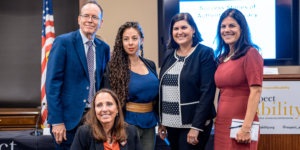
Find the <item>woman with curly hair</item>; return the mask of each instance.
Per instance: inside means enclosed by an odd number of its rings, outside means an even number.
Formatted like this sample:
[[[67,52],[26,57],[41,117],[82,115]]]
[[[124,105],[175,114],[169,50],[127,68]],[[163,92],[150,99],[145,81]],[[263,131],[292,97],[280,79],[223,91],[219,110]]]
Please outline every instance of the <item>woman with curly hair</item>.
[[[157,76],[155,63],[153,61],[143,58],[143,47],[144,35],[140,26],[137,22],[127,22],[121,26],[118,31],[112,56],[103,78],[103,88],[111,88],[118,96],[122,104],[126,123],[128,123],[135,126],[138,130],[141,142],[144,150],[153,150],[155,141],[155,127],[158,121],[158,116],[155,107],[157,103],[158,97],[159,82]],[[141,56],[138,55],[141,51]]]

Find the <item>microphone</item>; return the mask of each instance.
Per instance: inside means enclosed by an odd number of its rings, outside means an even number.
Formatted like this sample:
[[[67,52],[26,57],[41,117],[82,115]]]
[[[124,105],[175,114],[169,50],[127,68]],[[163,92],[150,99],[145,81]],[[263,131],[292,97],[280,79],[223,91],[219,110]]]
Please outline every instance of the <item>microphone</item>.
[[[42,132],[40,131],[38,131],[38,125],[41,115],[41,113],[39,113],[38,117],[36,122],[34,131],[30,132],[30,135],[34,136],[38,136],[42,135]]]

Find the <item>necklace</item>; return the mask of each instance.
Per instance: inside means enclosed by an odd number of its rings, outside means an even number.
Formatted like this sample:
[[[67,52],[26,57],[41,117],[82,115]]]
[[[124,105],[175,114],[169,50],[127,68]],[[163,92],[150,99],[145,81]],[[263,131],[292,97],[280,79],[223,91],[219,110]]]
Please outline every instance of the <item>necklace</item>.
[[[131,67],[132,67],[136,66],[140,64],[140,58],[137,58],[137,61],[135,63],[131,63],[134,61],[130,61]]]
[[[183,51],[179,49],[176,50],[176,54],[179,56],[184,57],[189,56],[196,48],[199,44],[199,43],[195,46],[188,49],[190,50],[184,51]]]
[[[233,52],[232,54],[224,59],[223,62],[226,62],[230,60],[230,59],[234,54]]]
[[[184,56],[182,57],[189,55],[193,48],[192,46],[191,48],[189,48],[186,50],[178,49],[177,51],[177,55],[180,56]]]

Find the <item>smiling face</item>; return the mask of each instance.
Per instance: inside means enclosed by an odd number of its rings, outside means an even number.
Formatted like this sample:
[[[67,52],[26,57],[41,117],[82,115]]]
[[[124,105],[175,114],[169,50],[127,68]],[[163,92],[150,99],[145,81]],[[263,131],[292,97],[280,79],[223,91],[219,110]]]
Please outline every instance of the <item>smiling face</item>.
[[[143,43],[143,37],[142,39],[138,31],[134,28],[126,28],[124,32],[122,38],[123,47],[125,51],[128,55],[138,55],[139,53],[140,48]]]
[[[174,23],[172,32],[174,41],[180,46],[192,45],[193,41],[193,35],[195,32],[195,30],[189,25],[187,21],[183,20],[181,20]]]
[[[117,114],[118,112],[117,105],[115,101],[111,95],[108,93],[104,92],[99,94],[98,94],[95,100],[95,110],[97,119],[98,119],[103,126],[107,124],[113,125]]]
[[[229,45],[230,48],[233,48],[239,39],[241,34],[241,31],[240,26],[237,22],[236,20],[231,17],[227,17],[222,21],[221,26],[220,33],[221,31],[221,36],[225,43]]]
[[[96,32],[100,27],[102,23],[101,13],[100,9],[97,5],[93,4],[86,4],[81,10],[81,12],[79,16],[78,17],[78,23],[83,34],[89,39],[93,38]]]

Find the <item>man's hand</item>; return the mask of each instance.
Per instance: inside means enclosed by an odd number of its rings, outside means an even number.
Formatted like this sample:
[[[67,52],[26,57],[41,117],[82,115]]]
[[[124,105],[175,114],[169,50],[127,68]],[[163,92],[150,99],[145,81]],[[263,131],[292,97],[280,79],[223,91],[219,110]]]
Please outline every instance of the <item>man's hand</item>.
[[[64,124],[60,124],[52,126],[52,132],[56,141],[57,144],[61,144],[63,140],[67,140],[66,135],[66,129]]]

